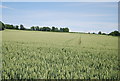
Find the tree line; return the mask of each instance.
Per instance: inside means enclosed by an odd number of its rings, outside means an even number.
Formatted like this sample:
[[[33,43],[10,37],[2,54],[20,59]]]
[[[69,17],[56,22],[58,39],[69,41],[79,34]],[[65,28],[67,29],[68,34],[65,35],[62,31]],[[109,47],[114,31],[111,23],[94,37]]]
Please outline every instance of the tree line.
[[[59,32],[69,32],[69,28],[65,27],[67,28],[61,28],[57,29],[59,28],[53,26],[52,28],[48,27],[44,27],[34,26],[30,27],[30,29],[25,28],[22,24],[20,26],[16,25],[16,26],[8,24],[5,24],[0,21],[0,30],[9,29],[22,30],[36,31],[46,31]],[[102,35],[109,35],[116,36],[120,36],[120,32],[119,31],[115,31],[108,33],[110,34],[102,33],[100,30],[97,34]],[[93,32],[92,34],[96,34],[96,33]],[[91,34],[89,31],[88,34]]]
[[[48,27],[44,27],[34,26],[30,27],[30,30],[29,28],[25,28],[24,25],[20,24],[22,25],[16,25],[16,26],[8,24],[5,24],[0,21],[1,26],[2,26],[0,30],[9,29],[23,30],[37,31],[46,31],[59,32],[69,32],[69,28],[68,27],[62,28],[58,28],[53,26],[52,28]]]
[[[99,34],[100,35],[109,35],[116,36],[120,36],[120,32],[116,30],[114,31],[113,31],[107,34],[106,33],[102,33],[100,30],[97,34]],[[94,33],[92,33],[93,34],[96,34],[97,33],[92,32]],[[92,34],[90,32],[87,33],[90,34]]]
[[[52,28],[48,27],[42,27],[36,26],[32,26],[31,29],[33,31],[47,31],[60,32],[69,32],[69,28],[65,27],[67,28],[62,28],[58,29],[58,28],[53,26]]]

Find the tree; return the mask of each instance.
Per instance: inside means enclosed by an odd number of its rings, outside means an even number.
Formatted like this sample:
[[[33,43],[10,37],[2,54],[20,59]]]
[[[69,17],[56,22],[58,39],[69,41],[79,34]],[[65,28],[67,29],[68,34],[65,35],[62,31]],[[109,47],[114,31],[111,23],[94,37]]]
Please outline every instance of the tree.
[[[46,27],[43,27],[43,31],[46,31]]]
[[[14,26],[13,25],[5,24],[5,28],[8,29],[14,29]]]
[[[55,31],[55,27],[53,25],[52,30],[53,31]]]
[[[98,34],[102,34],[100,30],[98,33]]]
[[[63,32],[63,28],[60,28],[60,32]]]
[[[5,24],[5,28],[8,29],[10,29],[9,25],[10,26],[9,24]]]
[[[95,34],[94,31],[93,34]]]
[[[31,30],[34,31],[35,29],[34,25],[33,27],[32,25]]]
[[[14,26],[12,25],[10,25],[10,29],[14,29]]]
[[[16,24],[15,29],[17,29],[18,31],[19,27],[18,24],[17,26]]]
[[[67,28],[63,28],[64,30],[62,31],[66,32],[69,32],[69,29]]]
[[[102,35],[106,35],[106,33],[102,33]]]
[[[39,26],[37,26],[36,29],[36,31],[39,31]]]
[[[0,30],[4,30],[5,28],[4,22],[3,24],[0,20]]]
[[[21,24],[20,26],[20,30],[25,30],[24,26]]]
[[[69,28],[65,27],[67,28],[62,28],[58,29],[58,28],[53,26],[52,28],[48,27],[41,27],[37,26],[35,27],[33,26],[29,29],[25,28],[21,23],[20,26],[16,25],[16,26],[8,24],[6,24],[4,25],[1,21],[1,29],[0,30],[4,30],[4,28],[9,29],[15,29],[20,30],[18,29],[23,30],[27,30],[40,31],[47,31],[60,32],[69,32]],[[2,25],[3,25],[3,26],[2,27]]]
[[[116,36],[120,36],[120,35],[119,31],[114,31],[108,34],[109,35]]]
[[[56,27],[54,31],[57,32],[59,31],[57,27]]]
[[[43,31],[43,28],[41,27],[40,26],[39,31]]]
[[[47,27],[46,26],[46,31],[51,31],[51,28]]]

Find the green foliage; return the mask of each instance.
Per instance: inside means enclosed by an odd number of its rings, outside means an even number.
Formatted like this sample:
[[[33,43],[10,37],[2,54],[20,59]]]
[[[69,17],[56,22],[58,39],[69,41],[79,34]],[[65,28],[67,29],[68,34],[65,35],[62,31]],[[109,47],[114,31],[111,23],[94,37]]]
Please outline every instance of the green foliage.
[[[98,33],[98,34],[102,34],[100,30]]]
[[[65,32],[69,32],[69,29],[67,28],[63,28],[64,33]]]
[[[20,30],[25,30],[25,28],[21,23],[20,28]]]
[[[120,32],[118,31],[114,31],[110,33],[109,34],[109,35],[116,36],[120,36]]]
[[[58,28],[53,26],[52,28],[48,27],[43,27],[35,26],[37,27],[33,26],[29,29],[25,28],[21,23],[20,28],[20,30],[27,30],[31,31],[29,30],[36,31],[47,31],[60,32],[69,32],[69,28],[65,27],[67,28],[62,28],[58,29]],[[17,25],[15,26],[8,24],[3,25],[5,24],[0,21],[0,30],[9,29],[14,29],[19,30],[19,26]],[[118,31],[114,31],[108,34],[104,33],[103,34],[100,30],[98,33],[99,34],[106,35],[119,36],[120,36],[120,32]],[[92,34],[96,34],[94,31]],[[87,33],[90,34],[90,32]],[[78,33],[79,33],[79,32],[78,31]]]
[[[119,72],[118,61],[118,38],[116,37],[102,35],[84,34],[69,33],[49,32],[20,31],[18,30],[4,30],[6,31],[2,31],[3,35],[2,52],[2,62],[3,66],[2,73],[2,79],[53,79],[119,79],[118,70]]]
[[[9,24],[5,24],[5,28],[8,29],[14,29],[14,26]]]
[[[41,27],[42,31],[50,31],[52,30],[48,27],[42,27],[42,29]]]
[[[53,25],[52,30],[53,31],[55,31],[55,27]]]
[[[49,27],[41,27],[37,26],[37,27],[32,26],[31,29],[33,31],[47,31],[60,32],[69,32],[69,29],[67,28],[62,28],[58,29],[57,27],[52,27],[52,29]]]
[[[60,28],[60,32],[69,32],[69,28]]]
[[[32,25],[31,30],[34,31],[35,29],[34,25],[33,27]]]
[[[106,33],[102,33],[102,35],[106,35]]]
[[[9,24],[5,24],[5,27],[3,28],[8,29],[14,29],[18,30],[19,28],[19,26],[18,25],[14,26]]]
[[[94,34],[95,34],[95,32],[91,33]]]
[[[36,31],[39,31],[39,26],[36,26]]]
[[[14,28],[18,30],[19,30],[19,26],[17,24]]]
[[[3,31],[5,27],[4,22],[3,24],[0,20],[0,32],[2,29]]]

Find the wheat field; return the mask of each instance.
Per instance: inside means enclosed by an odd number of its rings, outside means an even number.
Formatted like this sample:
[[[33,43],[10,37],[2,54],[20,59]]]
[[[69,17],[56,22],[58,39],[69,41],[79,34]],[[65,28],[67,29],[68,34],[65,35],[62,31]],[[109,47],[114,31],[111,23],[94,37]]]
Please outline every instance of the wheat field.
[[[9,30],[2,31],[2,79],[119,79],[118,73],[119,69],[118,64],[118,37],[103,35],[87,34],[69,33],[51,32],[31,31],[10,30]]]

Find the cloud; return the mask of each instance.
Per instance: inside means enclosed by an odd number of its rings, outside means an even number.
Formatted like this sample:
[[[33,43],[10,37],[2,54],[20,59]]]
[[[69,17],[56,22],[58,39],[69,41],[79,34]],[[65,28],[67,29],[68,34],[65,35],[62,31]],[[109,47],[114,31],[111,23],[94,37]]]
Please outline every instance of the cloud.
[[[82,21],[68,20],[57,20],[59,21],[54,20],[52,21],[44,21],[40,22],[44,25],[44,24],[50,26],[54,25],[59,27],[60,26],[76,27],[89,27],[94,28],[95,27],[99,28],[103,28],[103,27],[107,29],[110,28],[117,28],[118,24],[117,26],[117,22],[112,23],[108,22],[97,22],[93,21],[89,22],[84,21],[86,22]]]
[[[78,2],[73,2],[68,4],[64,4],[63,6],[68,7],[79,7],[84,6],[82,7],[86,6],[87,8],[88,5],[92,5],[94,7],[104,7],[113,8],[117,8],[118,6],[118,2],[112,2],[112,3],[108,1],[109,2],[106,2],[110,4],[106,4],[105,2],[82,2],[76,3]],[[80,4],[80,3],[84,3],[85,4]]]
[[[42,27],[42,26],[46,26],[53,27],[51,26],[60,27],[69,27],[70,28],[72,32],[89,32],[87,31],[91,32],[94,31],[95,32],[102,31],[103,32],[107,32],[107,33],[111,31],[119,29],[118,28],[118,23],[116,22],[111,23],[109,22],[101,22],[89,21],[91,22],[82,21],[68,20],[52,20],[50,21],[40,21],[40,23],[33,23],[35,24]]]
[[[108,27],[114,27],[114,24],[112,22],[108,23],[105,22],[109,22],[111,20],[113,20],[113,18],[116,18],[114,14],[106,14],[92,13],[86,14],[88,13],[78,13],[70,12],[72,13],[68,12],[63,12],[47,11],[25,11],[27,12],[23,11],[18,11],[21,12],[19,16],[19,14],[17,15],[5,15],[5,14],[3,15],[4,19],[8,19],[6,20],[10,19],[10,20],[12,19],[15,20],[14,23],[15,21],[16,23],[16,19],[20,19],[18,20],[17,21],[20,21],[18,22],[22,21],[24,24],[24,22],[28,22],[34,24],[40,23],[42,25],[47,25],[51,26],[54,25],[58,26],[56,25],[61,26],[77,26],[75,27],[83,26],[87,27],[91,26],[91,27],[95,25],[95,26],[99,27],[97,26]],[[34,20],[35,22],[35,23],[33,22]],[[102,19],[102,20],[98,20],[101,19]],[[97,19],[97,23],[96,21]],[[106,20],[110,20],[108,21]],[[104,19],[104,22],[103,20]]]
[[[100,31],[107,32],[118,29],[118,23],[116,22],[98,21],[88,21],[84,20],[86,21],[74,19],[64,18],[60,18],[61,16],[56,18],[55,16],[53,17],[54,16],[50,16],[55,14],[50,14],[46,15],[48,16],[44,15],[38,14],[40,15],[35,15],[29,16],[31,15],[27,16],[29,15],[19,16],[4,16],[3,14],[3,19],[4,17],[3,21],[8,21],[4,23],[14,22],[12,23],[15,24],[24,24],[26,28],[27,26],[28,28],[32,26],[32,25],[35,26],[42,26],[40,27],[45,26],[47,26],[52,27],[50,26],[61,27],[68,27],[72,30],[71,31],[75,32],[73,31],[82,31],[86,32],[90,31],[90,32],[92,31],[97,32],[95,31]],[[11,21],[9,20],[14,19]],[[66,17],[65,15],[64,17]],[[48,18],[45,18],[46,17]],[[34,21],[36,22],[33,22]]]
[[[6,6],[0,5],[0,8],[10,9],[12,10],[14,9]]]
[[[0,8],[8,8],[8,7],[1,5],[0,4]]]
[[[17,7],[15,12],[12,12],[10,11],[11,14],[9,14],[4,11],[3,12],[3,21],[5,21],[5,23],[22,24],[23,24],[27,27],[31,27],[33,25],[44,26],[48,26],[52,27],[50,26],[63,27],[71,27],[69,28],[73,31],[78,31],[76,30],[81,31],[81,30],[84,31],[99,31],[97,30],[105,31],[109,31],[117,29],[117,20],[116,22],[117,18],[117,13],[108,13],[102,12],[100,13],[96,12],[92,12],[86,13],[88,12],[84,12],[74,11],[76,12],[66,11],[62,10],[62,11],[55,10],[43,9],[33,9],[35,10],[30,9],[26,10],[27,9],[17,9]],[[1,7],[4,8],[8,8],[10,7],[4,6]],[[113,6],[111,5],[107,5],[108,7]]]
[[[88,18],[86,19],[90,18],[94,18],[93,17],[95,18],[98,17],[96,18],[100,17],[98,18],[103,17],[114,17],[115,15],[116,14],[111,14],[97,13],[88,13],[90,14],[86,13],[78,12],[79,13],[73,12],[67,12],[63,11],[65,12],[53,11],[47,11],[49,10],[45,11],[44,10],[36,11],[32,11],[26,10],[28,11],[20,11],[19,9],[19,12],[21,12],[21,16],[26,17],[24,18],[28,18],[31,19],[29,18],[33,19],[37,19],[35,18],[39,19],[37,18],[44,19],[51,19],[49,20],[54,19],[75,19],[75,18],[80,20],[82,17],[82,19],[85,18],[83,19]],[[32,13],[32,17],[31,15]]]

